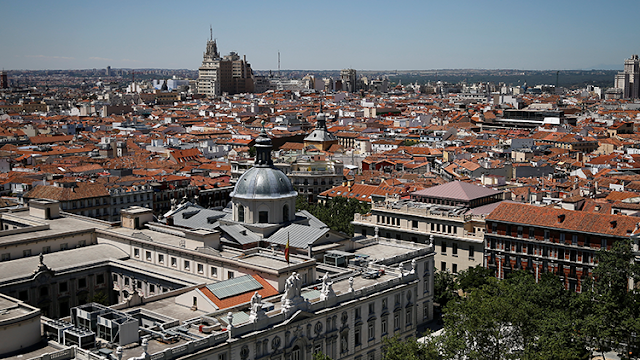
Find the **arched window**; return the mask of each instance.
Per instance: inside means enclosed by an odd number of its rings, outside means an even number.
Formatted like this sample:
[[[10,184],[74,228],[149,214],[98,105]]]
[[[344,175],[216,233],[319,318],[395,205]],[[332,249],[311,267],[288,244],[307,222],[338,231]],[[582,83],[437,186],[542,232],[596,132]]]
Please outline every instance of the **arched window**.
[[[283,222],[288,222],[289,220],[289,208],[288,204],[285,204],[283,207]]]
[[[244,222],[245,220],[245,210],[243,205],[239,204],[238,207],[238,221],[240,222]]]

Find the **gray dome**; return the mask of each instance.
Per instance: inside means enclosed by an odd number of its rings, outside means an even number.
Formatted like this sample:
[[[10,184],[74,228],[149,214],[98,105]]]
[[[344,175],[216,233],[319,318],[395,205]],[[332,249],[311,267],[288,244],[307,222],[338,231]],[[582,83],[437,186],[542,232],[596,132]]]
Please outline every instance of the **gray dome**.
[[[285,198],[297,196],[297,192],[294,190],[290,180],[282,171],[276,168],[255,166],[245,172],[239,179],[233,191],[230,195],[232,198],[253,199],[259,198],[272,199]]]

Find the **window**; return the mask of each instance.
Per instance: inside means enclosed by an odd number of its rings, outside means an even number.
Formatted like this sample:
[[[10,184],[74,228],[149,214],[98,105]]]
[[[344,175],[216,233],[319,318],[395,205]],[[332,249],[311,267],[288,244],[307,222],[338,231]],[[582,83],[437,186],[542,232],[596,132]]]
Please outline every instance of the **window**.
[[[399,315],[399,313],[395,313],[394,316],[394,329],[397,330],[400,328]]]
[[[446,262],[441,262],[441,271],[444,272],[446,271]]]
[[[1,259],[2,261],[6,261],[10,260],[10,253],[5,253],[1,255]]]
[[[44,246],[42,249],[42,253],[45,254],[50,253],[50,246]]]
[[[375,324],[373,321],[368,323],[368,337],[369,341],[373,340],[375,337]]]
[[[87,284],[86,278],[79,278],[78,281],[78,287],[80,288],[84,288],[88,285]]]
[[[105,280],[104,274],[97,274],[96,277],[96,284],[102,284],[106,281]]]
[[[522,226],[518,226],[517,229],[517,236],[518,238],[522,238],[523,236],[523,228]]]
[[[358,307],[359,308],[355,308],[355,313],[354,318],[357,319],[361,318],[361,309]]]
[[[545,230],[544,233],[544,239],[545,241],[549,241],[550,239],[550,234],[549,230]]]
[[[86,246],[86,240],[81,240],[80,242],[79,240],[78,246],[81,247]]]
[[[472,259],[474,258],[474,254],[475,250],[473,245],[470,245],[469,248],[469,258]]]
[[[416,220],[412,220],[412,228],[418,228],[418,221]]]
[[[186,260],[184,260],[184,269],[186,270],[190,270],[190,261]]]
[[[268,223],[268,211],[259,211],[258,216],[258,222],[261,223]]]
[[[455,275],[457,272],[457,264],[452,264],[452,271]]]
[[[370,303],[368,306],[369,313],[368,311],[369,316],[374,314],[375,312],[375,305],[374,303]]]
[[[245,220],[245,213],[244,206],[242,205],[238,205],[238,221],[240,222],[244,222]]]
[[[48,287],[46,286],[44,286],[40,288],[40,295],[41,297],[45,297],[48,296]]]
[[[152,259],[152,255],[151,251],[146,251],[146,259],[147,261],[151,261]]]
[[[201,274],[204,273],[204,265],[202,264],[197,264],[197,272]]]
[[[405,324],[408,325],[412,323],[412,308],[410,307],[406,309],[406,319]]]
[[[23,251],[23,256],[26,257],[31,256],[31,249],[28,249]]]
[[[289,207],[286,203],[283,207],[283,222],[288,222],[289,220]]]
[[[62,243],[60,246],[60,250],[67,250],[68,248],[68,243]]]
[[[495,233],[493,234],[497,233],[497,223],[492,223],[492,233]]]
[[[602,238],[601,241],[601,247],[604,249],[608,248],[607,247],[607,240],[606,238]]]
[[[445,254],[446,252],[446,250],[447,246],[445,241],[442,241],[441,246],[441,253]]]
[[[383,298],[382,301],[382,309],[387,309],[387,298]]]
[[[153,284],[149,284],[149,292],[151,293],[155,293],[155,285]]]
[[[512,235],[511,226],[512,225],[506,225],[506,234],[507,236],[511,236]]]
[[[355,339],[354,338],[355,346],[360,346],[362,345],[361,336],[361,327],[357,326],[354,331],[354,335]]]
[[[233,279],[234,277],[234,272],[230,271],[228,271],[228,279]]]
[[[578,236],[574,234],[573,236],[572,234],[572,245],[575,245],[573,246],[577,245],[578,241]]]
[[[58,289],[59,293],[63,293],[68,291],[68,284],[65,280],[65,282],[60,282],[58,285]]]
[[[530,239],[534,239],[535,237],[535,229],[532,227],[530,227],[529,230],[529,237]]]
[[[159,254],[158,257],[158,262],[162,264],[164,263],[164,256],[163,254]]]
[[[140,249],[134,248],[134,257],[139,258],[140,256]]]
[[[212,277],[216,277],[218,276],[218,272],[216,267],[211,267],[211,275]]]
[[[173,257],[171,257],[171,266],[176,267],[177,267],[177,258]]]
[[[452,246],[452,252],[453,256],[457,256],[457,252],[458,248],[457,243],[453,243]]]
[[[563,244],[565,243],[565,233],[560,233],[560,243]]]
[[[383,336],[387,334],[388,330],[387,329],[387,318],[385,317],[381,319],[381,333]]]

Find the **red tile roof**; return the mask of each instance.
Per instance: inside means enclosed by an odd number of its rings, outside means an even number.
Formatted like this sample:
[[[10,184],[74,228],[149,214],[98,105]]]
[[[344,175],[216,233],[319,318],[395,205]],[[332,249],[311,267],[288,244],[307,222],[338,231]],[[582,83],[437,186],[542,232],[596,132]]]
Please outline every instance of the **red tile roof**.
[[[559,209],[516,203],[501,203],[497,208],[486,217],[486,221],[499,221],[520,224],[574,231],[622,237],[626,237],[633,234],[634,230],[639,219],[630,216],[603,214],[590,212]]]

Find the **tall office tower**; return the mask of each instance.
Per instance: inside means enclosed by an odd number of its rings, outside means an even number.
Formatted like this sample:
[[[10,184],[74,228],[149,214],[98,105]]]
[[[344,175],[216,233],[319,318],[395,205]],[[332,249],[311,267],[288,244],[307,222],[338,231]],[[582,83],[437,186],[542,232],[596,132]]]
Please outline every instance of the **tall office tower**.
[[[0,89],[5,89],[9,87],[8,80],[7,72],[5,71],[1,71],[0,74]]]
[[[213,37],[211,31],[211,38],[207,42],[206,50],[203,55],[203,62],[199,69],[199,76],[197,82],[197,93],[209,96],[215,96],[220,95],[221,91],[220,82],[220,56],[217,48],[217,44]]]
[[[230,52],[230,54],[221,58],[217,48],[217,44],[211,33],[211,38],[207,42],[207,47],[203,57],[203,62],[199,70],[199,75],[197,83],[197,93],[209,96],[217,96],[224,92],[230,94],[253,92],[255,87],[253,73],[250,65],[246,61],[246,57],[241,58],[236,52]]]
[[[356,70],[354,69],[343,69],[340,74],[341,78],[342,86],[342,90],[346,91],[351,93],[356,91],[356,80],[357,82],[356,75]]]
[[[107,65],[105,75],[107,76],[111,76],[111,68],[112,67],[108,66]]]
[[[614,87],[622,90],[622,97],[633,99],[640,98],[640,61],[638,55],[632,55],[632,57],[625,60],[624,71],[617,74],[616,73]]]

